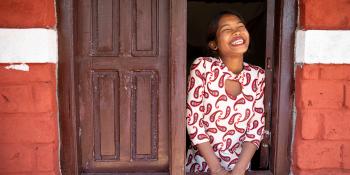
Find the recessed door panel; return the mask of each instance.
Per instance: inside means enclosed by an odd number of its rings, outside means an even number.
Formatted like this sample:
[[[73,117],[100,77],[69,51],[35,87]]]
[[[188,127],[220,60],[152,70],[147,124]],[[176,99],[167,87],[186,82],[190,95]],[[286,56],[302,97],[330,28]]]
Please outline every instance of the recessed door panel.
[[[119,8],[120,0],[92,0],[91,5],[92,3],[91,12],[91,23],[92,27],[91,36],[91,56],[118,56],[119,50],[119,34],[120,18],[119,20],[120,13]]]
[[[94,160],[118,160],[120,153],[120,116],[119,105],[120,101],[119,90],[119,76],[118,72],[93,72],[92,76],[93,82],[93,121],[94,135],[93,139],[94,147]]]
[[[133,0],[133,20],[132,24],[133,32],[132,39],[133,37],[132,44],[132,52],[133,56],[156,56],[158,52],[158,44],[157,40],[158,36],[158,7],[157,5],[159,0]]]

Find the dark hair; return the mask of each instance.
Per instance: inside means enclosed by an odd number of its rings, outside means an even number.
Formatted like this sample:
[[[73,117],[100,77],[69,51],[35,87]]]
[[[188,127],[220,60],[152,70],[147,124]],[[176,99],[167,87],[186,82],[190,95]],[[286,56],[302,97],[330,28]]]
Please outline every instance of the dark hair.
[[[224,10],[226,11],[222,11],[215,15],[210,22],[208,27],[207,36],[206,40],[207,44],[208,45],[210,41],[212,41],[216,40],[216,33],[218,29],[219,22],[222,17],[226,15],[232,15],[238,17],[245,26],[245,21],[241,14],[238,13],[238,12],[230,10]],[[217,56],[217,52],[211,49],[207,46],[208,52],[209,50],[209,54],[213,56]]]

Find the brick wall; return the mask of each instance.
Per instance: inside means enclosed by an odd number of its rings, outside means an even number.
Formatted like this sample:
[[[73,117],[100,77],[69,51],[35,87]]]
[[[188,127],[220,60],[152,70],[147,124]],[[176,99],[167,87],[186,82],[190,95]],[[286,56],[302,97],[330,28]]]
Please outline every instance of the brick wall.
[[[297,114],[293,150],[293,162],[292,169],[294,174],[301,175],[327,175],[350,174],[350,64],[350,58],[346,54],[346,48],[341,48],[345,43],[337,43],[341,38],[330,38],[337,44],[331,45],[326,49],[320,50],[319,61],[316,65],[314,57],[309,63],[308,58],[313,57],[313,54],[304,55],[303,61],[296,64],[295,80],[296,96],[296,110]],[[325,33],[335,29],[345,31],[350,30],[350,1],[342,0],[300,0],[300,24],[299,28],[310,31],[315,30],[326,29]],[[339,54],[333,58],[330,51],[339,49],[340,53],[344,51],[344,58],[339,58]],[[348,37],[348,33],[340,35]],[[343,65],[338,63],[343,61]],[[298,46],[295,48],[303,48]],[[305,47],[302,49],[309,49]]]
[[[0,0],[0,27],[7,28],[27,28],[31,27],[40,28],[51,28],[56,25],[55,10],[55,4],[54,0]]]
[[[35,62],[42,60],[43,63],[32,63],[33,59],[33,54],[22,53],[19,55],[31,55],[24,58],[19,58],[29,66],[29,71],[9,69],[8,66],[16,63],[16,56],[10,56],[8,57],[0,56],[0,157],[0,175],[48,175],[59,174],[58,151],[58,129],[56,87],[56,63],[46,63],[50,58],[35,58]],[[0,28],[4,28],[9,29],[14,28],[18,29],[31,28],[46,28],[50,30],[55,30],[56,21],[54,9],[54,0],[0,0]],[[7,50],[0,46],[0,55],[18,55],[19,49]],[[11,39],[12,35],[4,39],[9,41],[9,45],[14,44]],[[22,43],[21,39],[18,39],[17,43]]]
[[[331,30],[338,29],[350,29],[350,2],[347,0],[299,0],[300,8],[300,27],[304,29],[323,29],[328,30],[333,29]]]
[[[297,66],[296,75],[296,96],[297,120],[295,138],[295,150],[294,154],[295,174],[350,174],[350,159],[350,82],[350,65],[341,65],[309,64],[307,65],[301,65]]]

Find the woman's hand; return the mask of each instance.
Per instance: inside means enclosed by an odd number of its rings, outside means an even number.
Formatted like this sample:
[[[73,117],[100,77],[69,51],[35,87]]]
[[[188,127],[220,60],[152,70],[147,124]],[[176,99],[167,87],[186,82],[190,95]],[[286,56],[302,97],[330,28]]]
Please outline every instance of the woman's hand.
[[[230,175],[245,175],[245,169],[239,169],[235,167],[229,174]]]
[[[224,169],[222,168],[218,169],[220,170],[213,171],[212,170],[211,175],[230,175],[230,173]]]
[[[257,148],[253,143],[248,142],[244,142],[242,145],[242,151],[239,157],[239,159],[232,171],[231,170],[230,175],[244,175],[249,164]]]
[[[199,151],[206,161],[208,165],[212,175],[220,175],[224,173],[225,170],[223,168],[220,164],[218,157],[215,154],[212,147],[209,142],[206,142],[196,145]],[[224,171],[222,171],[223,169]]]

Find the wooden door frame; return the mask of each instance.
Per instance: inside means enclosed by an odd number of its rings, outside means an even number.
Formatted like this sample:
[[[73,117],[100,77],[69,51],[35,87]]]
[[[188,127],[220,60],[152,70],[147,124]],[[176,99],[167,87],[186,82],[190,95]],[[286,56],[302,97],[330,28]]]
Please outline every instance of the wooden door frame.
[[[272,124],[271,129],[272,137],[270,157],[270,170],[266,172],[266,174],[285,175],[290,174],[291,158],[292,124],[293,126],[292,116],[292,112],[294,100],[294,50],[295,34],[297,18],[297,11],[298,7],[297,0],[275,0],[275,23],[274,21],[275,29],[274,34],[275,38],[274,43],[274,59],[273,88],[272,92],[274,93],[272,99]]]
[[[276,0],[275,35],[275,53],[273,85],[273,91],[274,93],[272,107],[272,147],[270,165],[270,170],[262,172],[254,172],[251,174],[288,174],[290,170],[290,163],[291,159],[290,152],[292,136],[292,115],[294,87],[293,73],[294,61],[294,34],[296,26],[297,0]],[[76,113],[77,114],[75,101],[74,53],[74,0],[56,0],[57,5],[58,25],[59,58],[58,63],[58,87],[60,126],[60,153],[61,171],[63,175],[78,175],[80,171],[79,159],[80,155],[78,150],[79,142]],[[185,122],[185,109],[186,87],[186,42],[187,0],[170,0],[170,47],[169,54],[170,58],[169,67],[171,83],[169,86],[170,94],[170,135],[169,139],[170,147],[170,174],[174,174],[179,175],[184,174],[184,166],[185,162],[184,158],[186,141]]]

